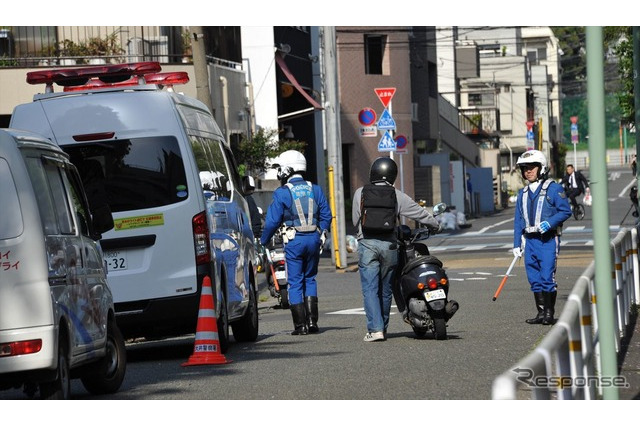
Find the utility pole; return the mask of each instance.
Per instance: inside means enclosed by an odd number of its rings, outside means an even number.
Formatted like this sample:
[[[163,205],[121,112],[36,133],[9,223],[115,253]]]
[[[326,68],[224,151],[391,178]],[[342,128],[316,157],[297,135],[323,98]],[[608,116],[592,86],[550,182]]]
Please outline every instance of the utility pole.
[[[325,108],[326,125],[325,132],[329,170],[334,172],[329,174],[331,181],[329,187],[334,189],[329,194],[331,203],[335,206],[332,230],[333,243],[332,250],[333,259],[337,268],[343,268],[347,266],[346,255],[346,237],[343,180],[341,131],[340,126],[340,107],[337,82],[336,46],[335,27],[325,26],[322,32],[322,38],[324,65],[326,103]]]
[[[587,90],[589,127],[589,156],[592,160],[590,168],[590,186],[594,202],[592,206],[595,268],[595,301],[597,313],[601,372],[601,377],[612,378],[618,375],[616,347],[616,332],[614,306],[615,300],[611,274],[612,266],[609,241],[608,185],[606,163],[604,95],[603,32],[601,27],[586,27],[587,71]],[[613,400],[619,399],[618,389],[614,386],[605,386],[602,390],[604,399]]]
[[[201,26],[191,26],[190,36],[192,47],[195,79],[196,81],[196,93],[197,99],[204,103],[209,109],[212,115],[214,112],[211,99],[211,94],[209,86],[209,77],[204,40],[204,34]]]

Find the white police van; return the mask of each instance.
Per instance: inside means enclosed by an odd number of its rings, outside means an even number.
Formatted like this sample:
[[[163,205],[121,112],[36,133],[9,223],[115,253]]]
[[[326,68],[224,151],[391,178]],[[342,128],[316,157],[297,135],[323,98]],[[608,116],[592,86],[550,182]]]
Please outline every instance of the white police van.
[[[45,399],[70,398],[70,378],[80,377],[87,391],[98,394],[111,393],[120,389],[126,370],[125,341],[116,324],[112,294],[107,282],[107,271],[97,242],[101,233],[113,227],[112,215],[104,206],[94,209],[89,208],[78,173],[64,152],[50,140],[29,132],[5,129],[0,131],[0,204],[3,210],[0,225],[0,390],[22,387],[30,398],[38,392]]]
[[[118,324],[125,337],[168,337],[196,332],[200,295],[203,279],[208,275],[214,287],[219,338],[222,352],[226,351],[231,327],[236,341],[255,341],[258,334],[257,298],[254,260],[255,248],[244,191],[249,189],[248,179],[241,180],[230,148],[207,107],[201,102],[173,91],[173,85],[189,82],[186,72],[162,72],[158,62],[135,63],[35,71],[27,74],[27,83],[46,85],[45,93],[34,96],[33,102],[16,106],[9,126],[39,133],[58,143],[70,156],[80,173],[86,186],[95,185],[95,190],[87,191],[90,203],[107,203],[113,213],[115,228],[105,234],[101,243],[109,268],[109,283],[113,291]],[[201,173],[215,177],[205,182],[200,181]],[[62,92],[53,92],[54,84],[65,87]]]

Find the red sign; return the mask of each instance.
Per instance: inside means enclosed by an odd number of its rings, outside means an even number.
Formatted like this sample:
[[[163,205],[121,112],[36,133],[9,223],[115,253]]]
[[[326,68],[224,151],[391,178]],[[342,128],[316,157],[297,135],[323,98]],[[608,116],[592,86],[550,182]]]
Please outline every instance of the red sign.
[[[396,90],[395,86],[391,88],[375,88],[374,90],[376,94],[382,103],[385,109],[386,108],[387,108],[389,103],[394,95],[396,91]]]
[[[360,111],[358,118],[361,125],[366,126],[370,126],[376,122],[377,115],[376,114],[374,110],[370,108],[365,108]]]

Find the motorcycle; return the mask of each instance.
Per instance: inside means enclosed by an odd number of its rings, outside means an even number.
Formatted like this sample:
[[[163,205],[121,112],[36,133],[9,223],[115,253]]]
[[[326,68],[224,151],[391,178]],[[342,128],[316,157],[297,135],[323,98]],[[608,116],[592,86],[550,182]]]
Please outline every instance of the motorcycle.
[[[399,245],[399,261],[393,285],[393,292],[396,304],[404,317],[404,321],[411,326],[416,336],[421,337],[425,336],[427,332],[432,332],[436,340],[447,340],[447,324],[459,307],[458,302],[449,298],[449,291],[450,283],[442,263],[437,257],[430,255],[428,247],[426,242],[432,232],[428,227],[413,229],[405,225],[400,225],[398,239]],[[433,207],[434,216],[443,213],[447,207],[443,202]],[[406,311],[401,310],[401,305],[406,306]]]
[[[287,275],[285,257],[283,235],[280,231],[275,233],[265,250],[266,254],[266,264],[265,271],[270,295],[278,300],[278,306],[283,309],[289,309]]]

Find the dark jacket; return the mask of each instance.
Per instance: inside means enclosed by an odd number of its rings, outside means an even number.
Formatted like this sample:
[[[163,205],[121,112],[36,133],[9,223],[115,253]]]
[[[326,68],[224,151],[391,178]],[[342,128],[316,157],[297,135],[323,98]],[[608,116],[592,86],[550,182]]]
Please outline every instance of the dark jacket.
[[[589,188],[589,182],[580,171],[574,170],[574,176],[576,180],[577,188],[581,191],[579,192],[584,192],[585,188]],[[570,188],[570,175],[566,173],[562,180],[562,183],[565,188]]]

